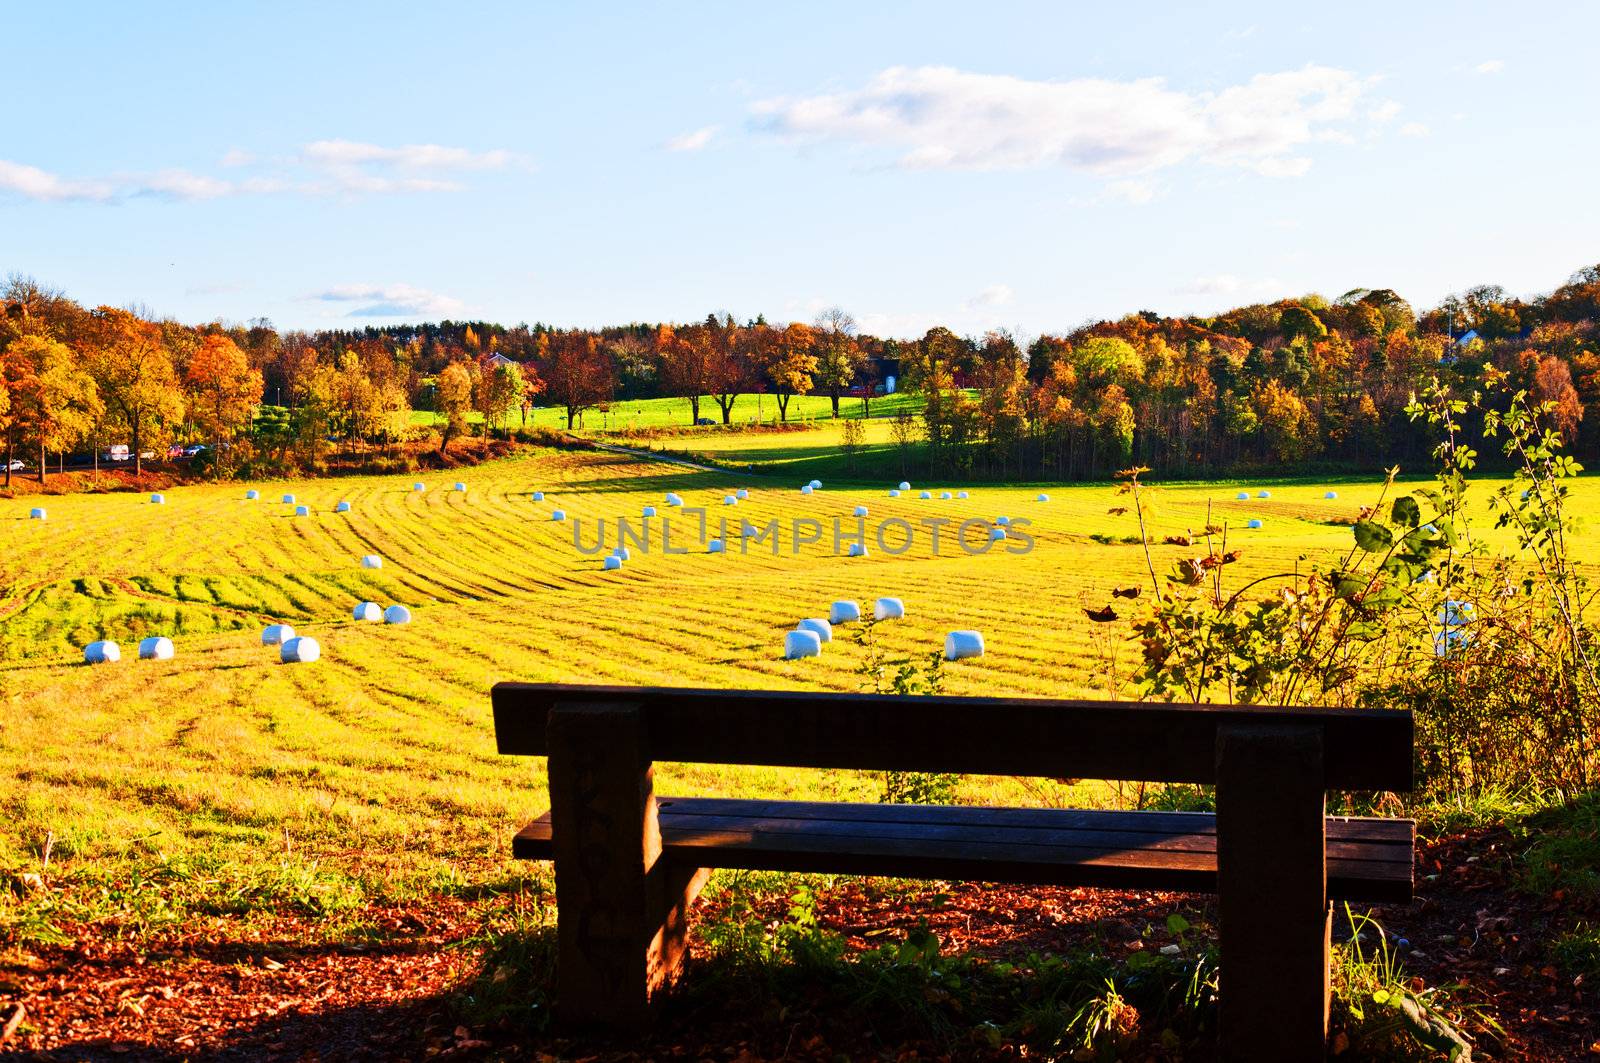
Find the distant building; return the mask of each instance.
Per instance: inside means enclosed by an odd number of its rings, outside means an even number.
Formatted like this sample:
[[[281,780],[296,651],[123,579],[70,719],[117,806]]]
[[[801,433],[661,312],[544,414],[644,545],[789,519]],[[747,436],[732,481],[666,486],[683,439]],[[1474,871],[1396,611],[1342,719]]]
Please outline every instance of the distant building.
[[[489,364],[497,368],[503,366],[520,366],[520,363],[495,351],[488,359]]]

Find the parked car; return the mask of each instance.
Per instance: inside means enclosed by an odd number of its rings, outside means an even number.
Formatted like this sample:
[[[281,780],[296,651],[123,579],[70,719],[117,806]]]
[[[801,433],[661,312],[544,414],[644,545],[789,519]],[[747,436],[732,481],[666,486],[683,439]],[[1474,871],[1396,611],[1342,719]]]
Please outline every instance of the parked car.
[[[123,462],[131,460],[130,446],[123,444],[109,446],[106,455],[106,460],[113,462]]]
[[[195,444],[184,448],[184,456],[191,458],[209,449],[203,444]]]
[[[26,468],[25,462],[20,459],[12,459],[7,466],[8,470],[13,471],[17,471]]]
[[[696,422],[696,426],[713,426],[717,423],[712,418],[706,417],[701,417]]]

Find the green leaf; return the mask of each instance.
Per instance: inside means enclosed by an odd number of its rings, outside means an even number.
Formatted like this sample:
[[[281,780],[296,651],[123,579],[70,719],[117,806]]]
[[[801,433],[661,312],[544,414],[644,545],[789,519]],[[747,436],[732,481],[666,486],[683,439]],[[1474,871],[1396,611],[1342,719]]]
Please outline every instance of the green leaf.
[[[1363,520],[1356,523],[1353,530],[1357,546],[1366,552],[1375,553],[1385,551],[1392,543],[1392,534],[1388,528],[1369,520]]]
[[[1167,917],[1166,922],[1167,927],[1170,933],[1174,935],[1181,935],[1190,929],[1190,924],[1185,917],[1177,913],[1172,913]]]
[[[1414,497],[1402,496],[1394,501],[1392,509],[1392,519],[1394,523],[1410,528],[1415,528],[1420,522],[1421,516],[1420,507]]]

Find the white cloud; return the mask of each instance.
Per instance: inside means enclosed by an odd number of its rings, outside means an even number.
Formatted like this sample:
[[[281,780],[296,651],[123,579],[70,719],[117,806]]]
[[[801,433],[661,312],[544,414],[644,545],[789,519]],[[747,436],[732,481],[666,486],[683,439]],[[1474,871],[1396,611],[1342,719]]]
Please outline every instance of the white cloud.
[[[429,144],[389,148],[355,141],[327,140],[306,144],[296,156],[266,160],[236,147],[221,157],[220,166],[245,173],[230,178],[177,169],[166,169],[150,173],[126,173],[86,178],[69,178],[26,164],[0,159],[0,195],[9,192],[40,202],[90,201],[115,202],[136,198],[194,201],[241,195],[294,194],[308,196],[393,194],[462,191],[466,186],[448,174],[498,169],[526,162],[520,155],[500,149],[481,152]]]
[[[43,201],[66,201],[79,200],[102,201],[112,198],[116,189],[110,184],[102,181],[78,181],[66,179],[33,166],[0,159],[0,190],[19,194],[26,198]]]
[[[1406,123],[1400,127],[1399,131],[1401,135],[1412,137],[1425,137],[1429,135],[1431,131],[1427,125],[1423,123],[1414,121]]]
[[[312,164],[330,166],[354,166],[377,164],[409,169],[460,170],[480,170],[501,168],[516,160],[516,156],[504,149],[479,152],[431,144],[407,145],[390,148],[374,144],[344,140],[321,140],[305,145],[302,151],[303,158]]]
[[[1151,202],[1159,196],[1163,190],[1159,182],[1146,178],[1131,178],[1107,183],[1106,190],[1112,197],[1133,205],[1143,205]]]
[[[1260,75],[1216,92],[1190,93],[1170,88],[1163,79],[1038,81],[968,72],[946,67],[889,68],[859,89],[808,97],[769,99],[752,106],[758,127],[794,141],[844,141],[897,151],[900,167],[929,169],[1014,170],[1060,165],[1108,178],[1145,175],[1191,162],[1242,168],[1270,176],[1299,176],[1312,164],[1299,149],[1331,134],[1348,136],[1348,127],[1387,113],[1385,102],[1370,97],[1374,81],[1340,69],[1311,65],[1299,70]],[[1371,104],[1360,115],[1357,104]]]
[[[1014,298],[1014,291],[1006,284],[994,284],[985,288],[975,296],[968,300],[966,305],[969,309],[992,308],[1001,306],[1011,303]]]
[[[1373,107],[1369,112],[1369,119],[1373,124],[1382,125],[1390,123],[1397,117],[1402,108],[1398,101],[1386,100]]]
[[[699,151],[707,146],[717,131],[718,127],[713,125],[674,137],[665,142],[664,146],[665,150],[676,152],[686,152]]]
[[[1261,298],[1272,298],[1283,292],[1284,285],[1276,278],[1266,278],[1247,280],[1233,274],[1224,273],[1197,277],[1177,290],[1177,294],[1203,296]]]
[[[343,315],[349,317],[384,317],[447,318],[460,314],[466,307],[461,300],[407,284],[386,285],[358,284],[339,285],[314,294],[308,298],[319,301],[335,303],[360,303]]]
[[[1474,72],[1480,75],[1492,75],[1500,73],[1505,69],[1506,64],[1504,60],[1500,59],[1490,59],[1478,64],[1473,68]]]

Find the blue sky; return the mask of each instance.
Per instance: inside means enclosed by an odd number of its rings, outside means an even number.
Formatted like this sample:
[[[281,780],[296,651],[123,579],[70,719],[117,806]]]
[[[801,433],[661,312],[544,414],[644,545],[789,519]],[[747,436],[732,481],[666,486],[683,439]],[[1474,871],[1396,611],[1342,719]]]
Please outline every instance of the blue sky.
[[[794,321],[839,304],[878,334],[915,335],[937,322],[967,333],[1008,326],[1029,336],[1139,309],[1190,313],[1310,291],[1393,286],[1422,306],[1477,282],[1542,292],[1600,256],[1598,4],[1087,5],[939,4],[50,4],[18,6],[6,13],[9,107],[0,131],[0,272],[27,272],[87,303],[137,304],[190,321],[268,317],[281,327],[322,327],[453,316],[577,325],[698,318],[711,310]]]

